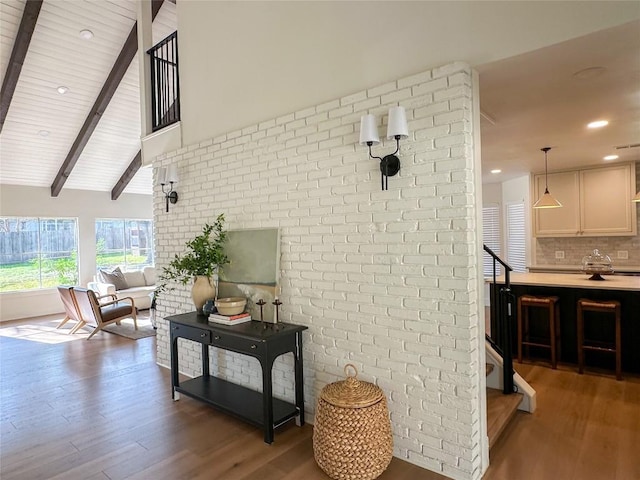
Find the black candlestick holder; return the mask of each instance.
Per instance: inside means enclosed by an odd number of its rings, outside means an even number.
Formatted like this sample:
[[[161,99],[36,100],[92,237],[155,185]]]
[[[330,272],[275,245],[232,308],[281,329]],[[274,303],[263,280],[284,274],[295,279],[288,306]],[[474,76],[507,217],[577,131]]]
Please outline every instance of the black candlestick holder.
[[[260,322],[263,322],[263,306],[267,303],[262,299],[255,303],[260,307]]]
[[[274,324],[277,325],[279,322],[279,306],[283,304],[282,303],[277,297],[274,302],[271,303],[276,307],[275,318]]]

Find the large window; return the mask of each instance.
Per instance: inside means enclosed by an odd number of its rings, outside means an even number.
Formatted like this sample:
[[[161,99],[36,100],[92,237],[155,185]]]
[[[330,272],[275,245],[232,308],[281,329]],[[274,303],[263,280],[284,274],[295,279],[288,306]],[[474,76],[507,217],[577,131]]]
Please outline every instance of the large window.
[[[68,218],[36,218],[0,217],[0,291],[16,291],[52,287],[62,284],[78,284],[77,239],[77,220]]]
[[[107,219],[97,219],[95,228],[96,234],[96,245],[97,251],[96,264],[98,269],[112,269],[118,266],[125,270],[138,270],[145,266],[154,265],[153,236],[153,222],[149,220]]]

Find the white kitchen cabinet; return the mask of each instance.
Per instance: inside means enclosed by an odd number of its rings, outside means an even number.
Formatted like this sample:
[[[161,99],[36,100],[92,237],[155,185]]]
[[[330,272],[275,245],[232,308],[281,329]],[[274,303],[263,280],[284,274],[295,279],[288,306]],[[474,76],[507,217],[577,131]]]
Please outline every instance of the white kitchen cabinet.
[[[535,237],[592,236],[627,236],[636,235],[637,229],[636,204],[630,201],[635,193],[635,164],[618,164],[607,167],[585,169],[566,172],[552,173],[548,175],[549,192],[562,203],[563,207],[554,209],[533,209],[534,233]],[[545,175],[534,175],[534,201],[545,192]]]

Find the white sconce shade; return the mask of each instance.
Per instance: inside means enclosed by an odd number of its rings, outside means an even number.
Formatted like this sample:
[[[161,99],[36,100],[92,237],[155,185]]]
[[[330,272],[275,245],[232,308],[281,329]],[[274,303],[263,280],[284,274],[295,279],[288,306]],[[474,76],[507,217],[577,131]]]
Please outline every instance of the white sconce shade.
[[[359,143],[362,145],[367,145],[370,141],[372,145],[376,145],[380,143],[377,127],[377,121],[375,115],[369,114],[361,117],[360,135],[360,139]]]
[[[392,139],[398,136],[401,138],[408,138],[408,126],[407,124],[405,108],[401,106],[397,106],[389,108],[388,117],[387,139]]]
[[[162,185],[166,183],[165,181],[167,173],[167,169],[164,167],[158,167],[157,171],[156,184],[157,186]]]
[[[177,165],[170,165],[167,169],[166,177],[165,179],[165,183],[171,183],[169,182],[177,183],[178,181]]]

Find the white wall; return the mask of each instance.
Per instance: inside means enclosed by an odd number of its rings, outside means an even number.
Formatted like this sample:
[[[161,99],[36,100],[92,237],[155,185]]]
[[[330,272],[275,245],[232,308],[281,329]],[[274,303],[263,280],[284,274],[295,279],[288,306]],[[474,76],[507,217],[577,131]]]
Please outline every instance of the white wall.
[[[454,478],[479,478],[486,467],[486,427],[483,422],[484,368],[480,347],[484,332],[484,314],[478,267],[481,229],[478,225],[480,184],[476,152],[478,108],[469,66],[453,64],[361,91],[205,140],[158,158],[158,166],[177,165],[181,181],[180,201],[165,214],[159,188],[155,188],[154,219],[157,231],[157,265],[162,268],[205,224],[224,212],[230,229],[265,227],[281,228],[281,319],[310,327],[304,334],[305,409],[312,419],[317,396],[323,385],[342,378],[345,363],[355,363],[363,379],[380,385],[389,399],[396,456]],[[381,191],[379,165],[358,142],[360,115],[370,112],[386,118],[388,107],[399,104],[406,107],[411,137],[401,143],[401,172],[389,180],[389,191]],[[212,358],[212,372],[260,390],[260,366],[248,357],[216,351]],[[187,285],[159,298],[159,317],[194,310]],[[279,397],[292,399],[292,359],[287,356],[276,362],[274,392]],[[181,340],[180,367],[185,374],[200,374],[200,348],[196,343]],[[170,359],[167,321],[160,319],[158,331],[158,362],[168,366]],[[392,141],[373,149],[376,154],[390,151]]]
[[[179,40],[182,119],[185,145],[317,104],[455,60],[463,60],[474,66],[525,52],[640,18],[638,2],[599,1],[505,2],[500,1],[466,2],[434,1],[424,2],[278,2],[178,1],[177,5]]]
[[[51,197],[49,187],[26,187],[11,185],[1,185],[0,190],[0,216],[43,217],[73,217],[78,219],[78,256],[80,272],[80,284],[84,285],[91,280],[96,271],[95,220],[99,218],[116,218],[147,219],[152,218],[153,210],[152,195],[124,194],[116,201],[110,200],[110,192],[95,192],[83,190],[63,189],[58,197]],[[26,292],[0,293],[0,321],[44,315],[64,311],[56,289],[44,289]]]
[[[492,183],[490,184],[483,184],[482,197],[483,205],[493,204],[502,205],[502,183]]]

